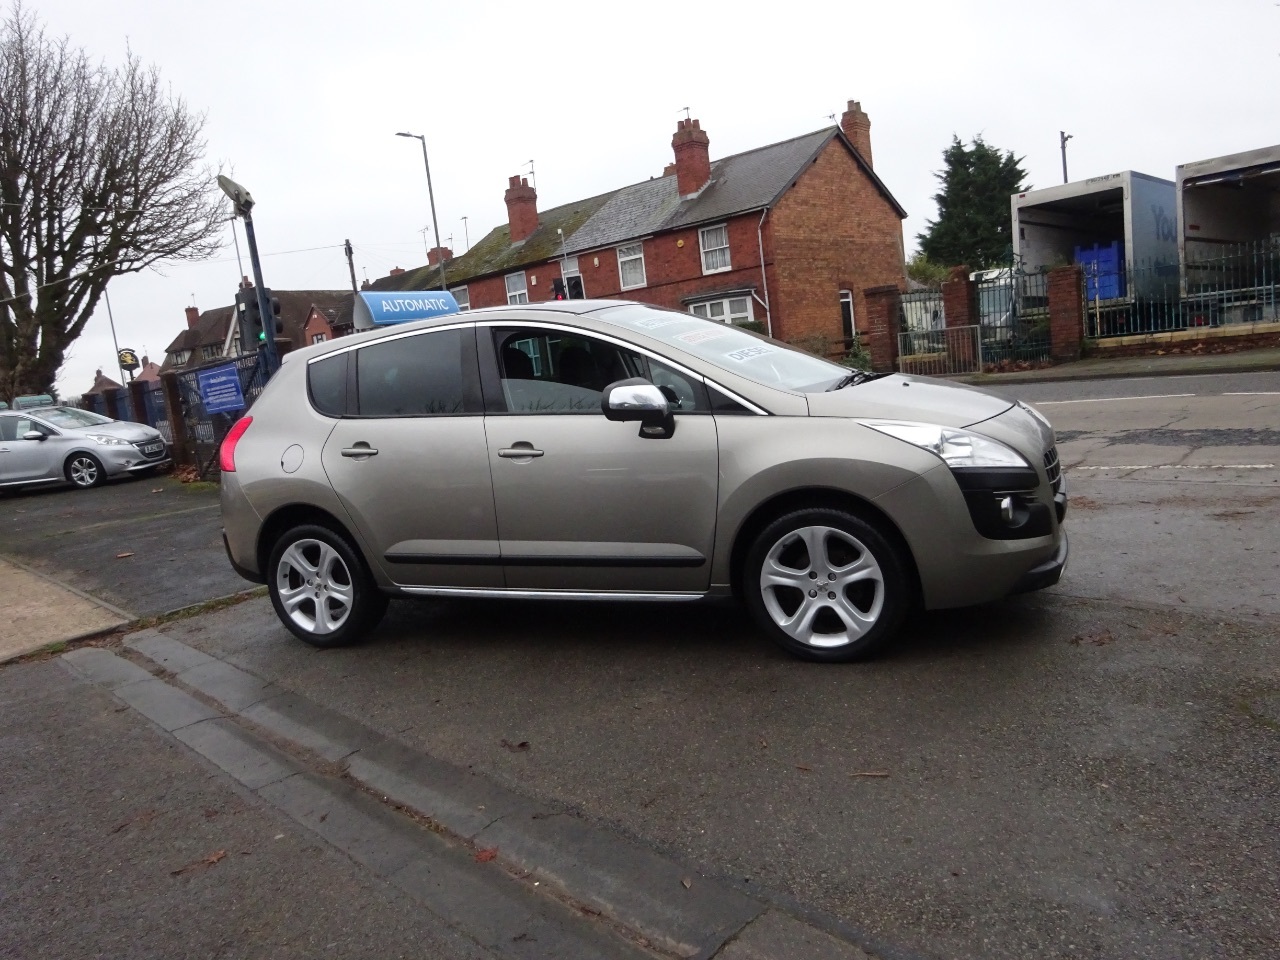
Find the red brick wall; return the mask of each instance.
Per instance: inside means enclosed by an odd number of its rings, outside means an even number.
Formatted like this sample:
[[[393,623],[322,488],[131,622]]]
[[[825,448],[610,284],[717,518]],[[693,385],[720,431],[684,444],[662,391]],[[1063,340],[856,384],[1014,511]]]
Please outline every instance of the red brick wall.
[[[899,336],[901,325],[901,290],[895,285],[884,285],[863,290],[867,316],[866,345],[871,357],[872,369],[877,372],[896,372],[899,349]]]
[[[855,325],[860,332],[868,329],[865,289],[887,285],[905,288],[901,221],[895,209],[869,179],[842,143],[834,139],[782,198],[769,216],[773,260],[777,279],[769,278],[775,338],[792,340],[803,337],[825,336],[835,341],[843,336],[839,298],[841,288],[853,291]]]
[[[1048,306],[1050,317],[1050,339],[1052,360],[1059,362],[1080,359],[1083,339],[1083,305],[1082,292],[1083,274],[1079,265],[1057,267],[1049,272],[1047,284]]]

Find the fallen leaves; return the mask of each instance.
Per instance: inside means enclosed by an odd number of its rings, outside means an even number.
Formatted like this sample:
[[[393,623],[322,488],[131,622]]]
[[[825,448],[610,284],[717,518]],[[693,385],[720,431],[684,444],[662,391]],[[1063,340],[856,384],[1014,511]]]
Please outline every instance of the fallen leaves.
[[[503,747],[512,752],[526,752],[530,749],[530,745],[529,741],[521,741],[515,744],[504,738],[500,742]]]
[[[199,860],[186,865],[170,872],[172,876],[177,876],[190,871],[211,867],[218,863],[227,856],[227,850],[218,850]]]
[[[156,810],[152,809],[148,809],[141,812],[126,820],[119,824],[110,831],[113,835],[120,832],[133,824],[144,825],[150,822],[156,815]]]
[[[812,768],[806,765],[796,764],[795,767],[798,770],[804,772],[812,772]]]
[[[116,555],[116,559],[121,559],[128,558],[134,556],[134,552],[121,552]]]
[[[850,773],[848,776],[862,778],[888,778],[891,774],[887,771],[861,771]]]
[[[1112,643],[1115,639],[1109,629],[1104,629],[1096,633],[1087,635],[1081,634],[1074,635],[1068,642],[1072,645],[1078,646],[1086,643],[1096,646],[1102,646]]]
[[[480,849],[474,856],[474,861],[481,863],[485,863],[493,861],[497,857],[498,849],[496,848]]]
[[[687,890],[691,888],[692,884],[692,880],[689,878],[682,878],[681,883],[682,887]]]

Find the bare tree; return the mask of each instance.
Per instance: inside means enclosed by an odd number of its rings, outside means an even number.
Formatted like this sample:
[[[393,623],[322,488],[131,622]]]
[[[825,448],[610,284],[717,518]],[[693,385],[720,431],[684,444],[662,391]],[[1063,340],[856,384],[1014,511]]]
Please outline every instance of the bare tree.
[[[0,397],[49,392],[69,346],[81,333],[111,278],[167,260],[205,259],[218,249],[225,219],[211,173],[204,165],[203,115],[193,113],[163,85],[156,68],[143,65],[131,51],[119,68],[96,64],[66,38],[52,39],[19,1],[0,25]]]

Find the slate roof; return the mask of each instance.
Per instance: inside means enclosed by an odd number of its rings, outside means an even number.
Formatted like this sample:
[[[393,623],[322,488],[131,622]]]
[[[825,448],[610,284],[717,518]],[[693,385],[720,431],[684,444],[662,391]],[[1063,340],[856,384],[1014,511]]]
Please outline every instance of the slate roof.
[[[508,224],[498,226],[465,255],[450,260],[446,266],[446,286],[454,286],[474,279],[554,259],[562,253],[573,255],[638,239],[668,230],[711,222],[773,205],[832,140],[838,140],[847,148],[876,187],[903,219],[908,215],[838,127],[829,127],[712,162],[709,185],[691,197],[680,199],[675,173],[641,182],[590,199],[539,212],[539,229],[521,244],[510,244]],[[371,289],[383,291],[433,289],[439,285],[439,265],[420,267],[392,277],[383,277],[371,284]],[[556,227],[564,231],[563,248]]]

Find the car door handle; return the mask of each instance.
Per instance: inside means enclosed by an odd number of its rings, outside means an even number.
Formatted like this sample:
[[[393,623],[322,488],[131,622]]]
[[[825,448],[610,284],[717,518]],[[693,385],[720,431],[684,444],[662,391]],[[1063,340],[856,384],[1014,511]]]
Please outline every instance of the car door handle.
[[[501,448],[498,452],[499,457],[511,459],[534,458],[544,456],[544,451],[535,448],[530,444],[526,442],[520,442],[509,448]]]
[[[357,443],[355,446],[342,449],[341,454],[343,457],[354,458],[364,458],[378,455],[378,450],[366,444]]]

